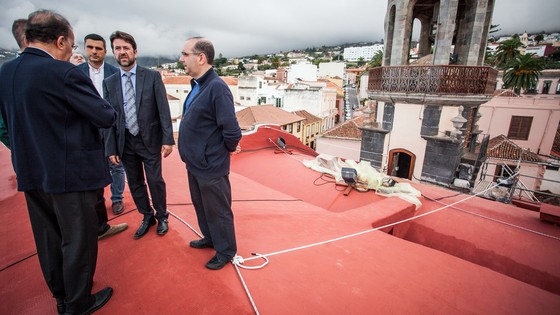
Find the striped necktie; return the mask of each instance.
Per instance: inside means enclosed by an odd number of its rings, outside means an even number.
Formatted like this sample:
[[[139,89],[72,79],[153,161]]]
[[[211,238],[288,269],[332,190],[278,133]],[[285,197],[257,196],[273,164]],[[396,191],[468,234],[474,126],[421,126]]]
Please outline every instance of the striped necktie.
[[[132,82],[131,78],[133,73],[127,72],[123,75],[126,77],[125,88],[125,98],[126,96],[125,105],[125,120],[127,128],[132,135],[136,136],[139,131],[139,127],[137,121],[137,117],[135,101],[135,93]]]

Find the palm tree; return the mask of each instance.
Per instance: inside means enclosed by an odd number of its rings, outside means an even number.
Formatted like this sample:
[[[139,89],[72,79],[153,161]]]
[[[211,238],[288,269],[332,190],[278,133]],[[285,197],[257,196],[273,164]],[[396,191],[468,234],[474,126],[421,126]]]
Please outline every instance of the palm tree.
[[[544,63],[542,59],[538,58],[534,58],[535,54],[527,54],[523,55],[519,55],[513,59],[508,64],[508,68],[505,72],[503,78],[504,84],[509,88],[513,88],[518,95],[521,89],[527,91],[535,88],[542,70],[544,69]]]
[[[506,67],[509,61],[520,55],[519,48],[525,46],[517,39],[513,38],[503,42],[498,46],[497,51],[495,55],[495,61],[498,67],[502,68]]]
[[[378,51],[377,51],[369,62],[367,66],[368,68],[372,68],[381,66],[382,64],[383,56],[383,52],[384,51],[380,50]]]

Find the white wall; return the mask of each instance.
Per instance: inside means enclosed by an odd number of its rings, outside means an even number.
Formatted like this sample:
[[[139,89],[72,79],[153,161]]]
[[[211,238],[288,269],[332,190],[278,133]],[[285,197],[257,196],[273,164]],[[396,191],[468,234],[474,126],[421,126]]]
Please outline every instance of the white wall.
[[[336,138],[318,136],[320,137],[315,137],[316,151],[321,154],[327,154],[332,156],[337,157],[354,160],[358,162],[360,158],[361,140],[340,139]]]

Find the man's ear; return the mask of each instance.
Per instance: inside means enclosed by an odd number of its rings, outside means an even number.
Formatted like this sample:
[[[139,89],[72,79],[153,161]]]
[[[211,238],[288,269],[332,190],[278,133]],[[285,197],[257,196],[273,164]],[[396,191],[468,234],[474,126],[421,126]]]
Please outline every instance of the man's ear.
[[[56,41],[56,46],[57,48],[62,50],[64,48],[64,44],[65,38],[64,36],[59,36]]]

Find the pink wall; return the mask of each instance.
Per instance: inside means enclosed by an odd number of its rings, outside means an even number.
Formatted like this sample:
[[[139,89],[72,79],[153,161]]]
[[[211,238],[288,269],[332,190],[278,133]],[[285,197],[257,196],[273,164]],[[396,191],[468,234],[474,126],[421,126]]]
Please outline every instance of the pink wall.
[[[524,97],[495,97],[490,101],[481,105],[480,109],[481,117],[478,123],[480,129],[484,133],[489,134],[491,138],[502,134],[507,136],[512,116],[526,116],[533,117],[532,124],[528,140],[524,141],[520,140],[511,140],[524,149],[529,148],[532,152],[546,155],[550,154],[554,139],[560,120],[560,95],[552,97],[542,98],[538,96]]]

